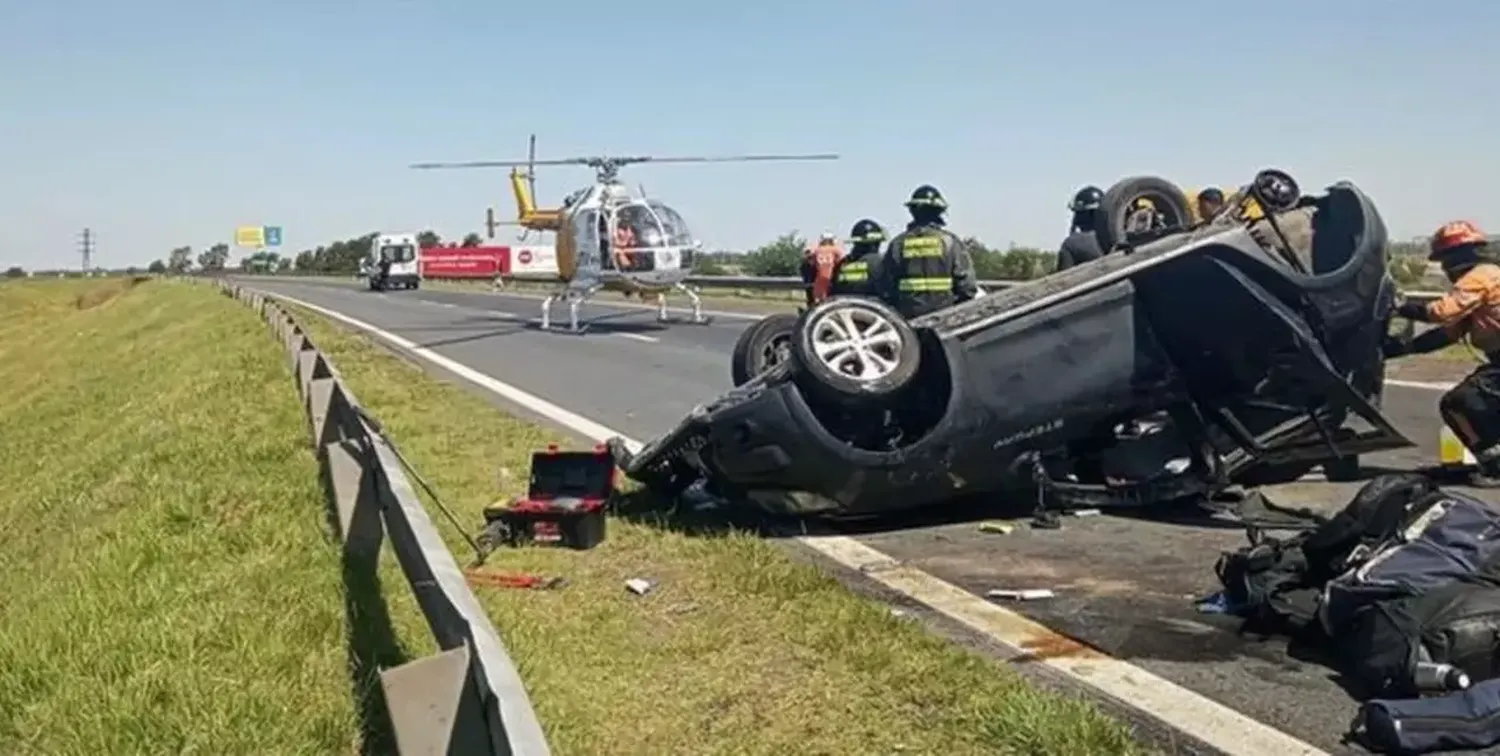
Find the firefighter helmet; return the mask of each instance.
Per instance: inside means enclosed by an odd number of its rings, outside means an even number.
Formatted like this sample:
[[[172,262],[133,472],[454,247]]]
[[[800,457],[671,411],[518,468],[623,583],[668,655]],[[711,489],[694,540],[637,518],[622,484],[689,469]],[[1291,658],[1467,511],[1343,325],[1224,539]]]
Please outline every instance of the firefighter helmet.
[[[877,244],[886,240],[887,236],[883,228],[875,221],[871,219],[862,219],[855,223],[850,233],[849,243],[854,244]]]
[[[1429,260],[1437,260],[1457,250],[1485,245],[1488,240],[1484,233],[1472,222],[1460,220],[1444,224],[1431,237],[1429,245],[1430,251]]]

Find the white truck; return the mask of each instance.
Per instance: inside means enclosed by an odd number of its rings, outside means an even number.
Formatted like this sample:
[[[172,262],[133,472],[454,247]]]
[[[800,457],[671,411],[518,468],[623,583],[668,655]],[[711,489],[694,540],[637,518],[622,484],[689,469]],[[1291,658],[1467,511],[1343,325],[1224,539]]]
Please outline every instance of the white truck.
[[[372,291],[383,291],[393,289],[416,289],[420,287],[419,249],[416,234],[409,233],[381,234],[377,235],[371,246],[370,251],[361,266],[367,274],[368,288]]]

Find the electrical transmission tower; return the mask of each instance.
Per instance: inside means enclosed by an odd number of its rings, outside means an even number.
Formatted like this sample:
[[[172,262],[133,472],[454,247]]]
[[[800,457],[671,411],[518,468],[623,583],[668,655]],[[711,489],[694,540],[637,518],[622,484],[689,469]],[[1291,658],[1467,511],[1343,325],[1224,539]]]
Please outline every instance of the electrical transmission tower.
[[[90,228],[84,228],[81,234],[80,241],[80,247],[82,258],[82,272],[86,275],[92,270],[91,265],[91,260],[95,242],[95,238]]]

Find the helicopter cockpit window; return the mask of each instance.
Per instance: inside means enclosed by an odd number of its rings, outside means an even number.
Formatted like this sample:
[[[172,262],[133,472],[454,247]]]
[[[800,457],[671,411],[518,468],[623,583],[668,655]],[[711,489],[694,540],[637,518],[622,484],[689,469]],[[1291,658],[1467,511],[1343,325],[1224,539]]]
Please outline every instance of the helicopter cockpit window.
[[[680,247],[687,247],[693,244],[692,236],[686,222],[674,209],[660,202],[649,202],[648,205],[654,213],[665,233],[667,246]]]
[[[615,246],[634,248],[649,248],[666,246],[667,238],[651,209],[644,204],[627,204],[618,208],[615,213]]]

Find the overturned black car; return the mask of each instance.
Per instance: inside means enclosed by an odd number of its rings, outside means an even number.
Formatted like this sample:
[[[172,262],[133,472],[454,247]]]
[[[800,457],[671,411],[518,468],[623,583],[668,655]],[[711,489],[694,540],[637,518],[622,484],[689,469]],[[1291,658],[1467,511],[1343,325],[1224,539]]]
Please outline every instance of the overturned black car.
[[[1394,308],[1395,290],[1386,268],[1386,229],[1372,201],[1350,183],[1337,183],[1318,197],[1304,197],[1285,173],[1264,171],[1240,193],[1245,199],[1214,218],[1194,223],[1184,194],[1169,182],[1147,176],[1120,181],[1105,196],[1107,246],[1113,255],[906,322],[881,302],[858,297],[830,298],[798,317],[775,316],[750,327],[736,352],[736,388],[694,410],[675,429],[633,453],[611,444],[625,474],[671,496],[702,480],[719,496],[783,513],[871,514],[932,504],[980,492],[1029,492],[1056,509],[1147,504],[1211,495],[1226,486],[1295,479],[1320,463],[1331,478],[1358,467],[1358,455],[1413,445],[1378,411],[1384,372],[1380,343]],[[1155,222],[1139,229],[1133,218],[1142,206],[1155,208]],[[786,359],[774,359],[779,339]],[[1249,201],[1264,213],[1245,213]]]

